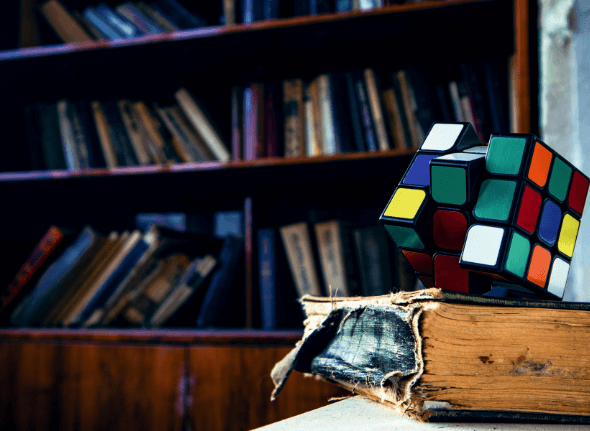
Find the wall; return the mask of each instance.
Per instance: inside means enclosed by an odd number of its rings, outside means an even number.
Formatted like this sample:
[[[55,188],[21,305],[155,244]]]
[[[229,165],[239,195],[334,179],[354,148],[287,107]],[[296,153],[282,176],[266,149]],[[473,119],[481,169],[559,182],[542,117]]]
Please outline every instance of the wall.
[[[540,18],[540,87],[540,114],[541,138],[553,148],[569,160],[586,175],[590,174],[590,0],[539,0]],[[568,281],[565,300],[590,302],[590,212],[588,203],[582,220]]]

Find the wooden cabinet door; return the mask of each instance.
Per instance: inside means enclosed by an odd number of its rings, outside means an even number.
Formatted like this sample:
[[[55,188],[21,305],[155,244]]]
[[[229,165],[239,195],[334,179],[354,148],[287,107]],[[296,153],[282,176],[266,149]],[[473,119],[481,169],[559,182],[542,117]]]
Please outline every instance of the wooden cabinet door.
[[[190,393],[188,400],[190,422],[192,431],[212,431],[249,430],[297,415],[326,405],[330,397],[349,396],[349,392],[328,383],[305,377],[296,372],[290,377],[278,398],[273,402],[269,401],[274,388],[270,375],[272,367],[290,351],[290,347],[240,347],[218,346],[189,347]]]
[[[184,382],[185,347],[83,344],[1,343],[0,349],[0,430],[70,430],[74,431],[97,430],[182,430],[186,394]]]

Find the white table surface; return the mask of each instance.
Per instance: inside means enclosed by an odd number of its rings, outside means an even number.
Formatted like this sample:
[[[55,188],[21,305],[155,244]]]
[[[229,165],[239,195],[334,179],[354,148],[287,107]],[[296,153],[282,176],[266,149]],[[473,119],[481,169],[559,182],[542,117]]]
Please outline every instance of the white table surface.
[[[332,430],[345,431],[423,431],[445,429],[443,430],[486,431],[573,431],[590,430],[590,425],[527,424],[491,423],[424,423],[405,417],[401,417],[392,409],[379,403],[360,397],[352,397],[329,405],[258,429],[260,431],[305,431],[309,430],[322,431]]]

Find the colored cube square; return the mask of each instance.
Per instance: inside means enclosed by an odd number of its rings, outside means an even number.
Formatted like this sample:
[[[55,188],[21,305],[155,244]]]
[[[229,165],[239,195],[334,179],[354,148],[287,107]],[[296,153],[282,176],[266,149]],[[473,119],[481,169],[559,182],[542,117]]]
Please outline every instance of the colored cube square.
[[[417,153],[413,159],[402,180],[403,184],[419,186],[430,186],[430,161],[440,155],[438,154],[431,154]]]
[[[505,262],[505,269],[511,274],[520,278],[520,279],[524,278],[528,264],[530,254],[531,246],[530,240],[525,236],[516,231],[512,231],[510,240],[509,241],[507,249],[507,254]]]
[[[430,198],[425,188],[421,188],[399,187],[394,193],[380,219],[381,223],[386,227],[387,231],[396,244],[401,248],[422,251],[427,249],[430,243]]]
[[[435,287],[434,280],[434,278],[433,277],[420,274],[418,276],[419,279],[422,283],[425,289],[426,288],[431,288]]]
[[[580,172],[576,170],[573,175],[572,182],[569,193],[568,200],[568,204],[571,210],[572,210],[580,216],[582,215],[589,186],[589,179]]]
[[[552,167],[549,181],[548,192],[553,198],[562,203],[566,198],[572,174],[572,169],[567,162],[565,162],[560,156],[556,156]]]
[[[421,209],[426,201],[426,193],[424,190],[411,188],[405,188],[401,187],[396,190],[384,212],[385,216],[393,218],[407,219],[410,220],[415,218],[420,208]]]
[[[515,176],[519,176],[522,170],[522,167],[525,162],[527,142],[527,137],[519,135],[514,136],[492,136],[490,141],[486,159],[486,168],[489,173],[495,174]]]
[[[469,228],[463,249],[461,255],[461,264],[469,265],[469,267],[478,270],[482,270],[497,269],[501,263],[500,258],[506,234],[506,229],[501,227],[475,224]]]
[[[494,179],[488,179],[483,181],[479,193],[474,209],[473,213],[476,219],[486,221],[502,222],[507,223],[511,216],[516,194],[517,182],[512,180]]]
[[[538,233],[539,239],[549,246],[553,246],[555,243],[561,223],[562,216],[562,212],[559,205],[554,201],[550,199],[547,199],[544,204],[539,225]]]
[[[553,261],[551,266],[551,270],[549,279],[549,283],[547,289],[550,293],[556,296],[561,299],[563,298],[570,266],[570,263],[565,260],[561,258],[556,256]]]
[[[470,203],[475,195],[475,191],[477,184],[477,180],[482,172],[485,161],[485,156],[481,154],[465,153],[453,153],[433,159],[430,163],[431,175],[430,190],[432,197],[437,203],[444,204],[462,206]]]
[[[530,282],[541,288],[545,288],[548,280],[548,275],[552,257],[550,251],[546,248],[539,244],[536,244],[533,248],[532,254],[526,279]]]
[[[433,259],[431,255],[424,253],[415,252],[407,250],[402,250],[403,254],[410,264],[414,270],[418,273],[423,273],[429,275],[433,275]]]
[[[536,142],[534,146],[532,158],[529,167],[527,176],[529,180],[536,184],[539,188],[543,188],[546,185],[551,164],[553,158],[553,154],[549,149],[539,142]]]
[[[518,209],[516,221],[516,225],[528,233],[532,235],[535,231],[541,208],[542,202],[542,197],[540,193],[526,184],[523,188]]]
[[[476,146],[481,146],[481,143],[475,131],[470,123],[434,123],[421,146],[419,151],[429,151],[441,153],[456,152]]]
[[[559,234],[558,245],[558,250],[570,259],[572,258],[580,223],[577,219],[570,214],[566,213],[563,218]]]
[[[458,251],[462,250],[466,235],[468,226],[468,216],[464,212],[456,210],[438,209],[433,213],[433,225],[432,230],[434,243],[438,248]]]
[[[469,293],[469,270],[459,267],[460,256],[457,254],[439,252],[434,255],[434,281],[435,287],[445,290],[465,293]]]

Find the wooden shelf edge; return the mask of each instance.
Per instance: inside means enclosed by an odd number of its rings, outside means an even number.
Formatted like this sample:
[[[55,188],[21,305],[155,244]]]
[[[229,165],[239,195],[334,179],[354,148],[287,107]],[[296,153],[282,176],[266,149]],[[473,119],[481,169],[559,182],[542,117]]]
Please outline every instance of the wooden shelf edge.
[[[146,329],[7,329],[0,329],[0,344],[19,342],[63,343],[74,342],[121,344],[147,344],[170,345],[240,345],[263,346],[293,346],[302,337],[302,331],[295,330],[275,331],[249,330],[226,330],[160,329],[151,330]]]
[[[93,41],[17,49],[0,52],[0,62],[33,57],[38,57],[82,51],[122,47],[191,39],[199,39],[261,31],[270,31],[283,28],[296,27],[347,20],[387,15],[411,13],[426,10],[442,10],[466,5],[492,3],[499,3],[505,0],[431,0],[422,2],[387,6],[365,11],[358,10],[345,12],[293,17],[260,21],[249,24],[243,24],[210,26],[193,30],[187,30],[149,35],[136,38],[111,41]]]
[[[0,182],[45,180],[73,178],[139,175],[180,172],[199,172],[219,170],[252,169],[269,166],[293,165],[300,164],[328,163],[349,160],[365,160],[407,156],[415,153],[415,150],[389,150],[391,151],[356,153],[351,153],[310,157],[285,158],[281,157],[267,158],[245,161],[185,163],[184,164],[168,165],[132,166],[107,169],[109,168],[99,168],[76,170],[31,171],[21,172],[10,172],[0,173]]]

